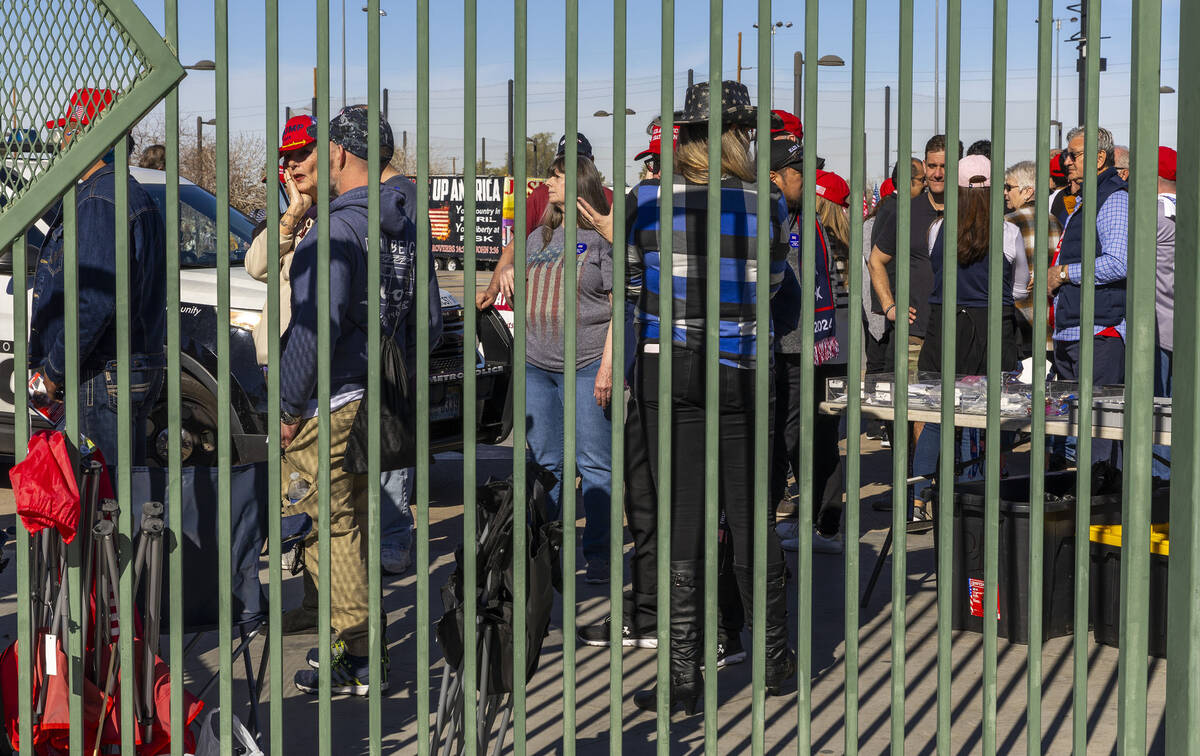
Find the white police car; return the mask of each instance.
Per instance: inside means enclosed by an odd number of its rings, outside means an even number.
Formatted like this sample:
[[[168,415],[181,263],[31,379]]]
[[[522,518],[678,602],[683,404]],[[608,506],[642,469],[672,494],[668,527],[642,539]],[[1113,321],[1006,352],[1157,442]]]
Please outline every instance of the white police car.
[[[211,465],[216,461],[217,326],[217,247],[230,252],[230,309],[231,418],[235,460],[246,462],[264,458],[266,451],[267,394],[264,376],[255,359],[252,331],[259,321],[267,287],[247,274],[241,264],[253,236],[254,223],[230,207],[230,238],[226,244],[216,244],[216,198],[201,187],[180,178],[181,379],[184,464]],[[431,353],[430,434],[434,452],[461,447],[463,321],[464,308],[451,294],[441,291],[444,325],[443,339]],[[500,443],[511,431],[511,336],[500,315],[491,310],[479,314],[476,365],[478,380],[477,439],[483,443]],[[15,404],[24,407],[24,387],[14,386],[12,249],[0,253],[0,283],[7,295],[0,299],[0,454],[12,454]],[[146,428],[150,463],[165,464],[168,444],[165,390]],[[161,208],[165,200],[165,172],[131,167],[131,173]],[[34,267],[48,225],[41,221],[27,233],[28,299],[31,303]]]

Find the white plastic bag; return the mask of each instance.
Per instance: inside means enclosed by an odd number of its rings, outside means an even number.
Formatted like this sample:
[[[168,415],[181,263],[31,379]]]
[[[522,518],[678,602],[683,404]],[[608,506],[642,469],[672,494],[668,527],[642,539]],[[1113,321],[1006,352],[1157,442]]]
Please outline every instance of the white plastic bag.
[[[220,708],[214,708],[208,714],[204,720],[194,756],[220,756],[221,752],[219,736],[219,720],[216,716]],[[233,753],[245,756],[264,756],[264,752],[260,748],[247,728],[246,728],[234,714],[232,723],[233,727],[234,743]]]

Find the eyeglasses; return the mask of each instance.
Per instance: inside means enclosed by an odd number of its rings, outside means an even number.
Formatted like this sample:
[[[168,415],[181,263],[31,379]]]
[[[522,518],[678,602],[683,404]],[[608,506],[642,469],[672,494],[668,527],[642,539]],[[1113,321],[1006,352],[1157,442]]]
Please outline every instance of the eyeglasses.
[[[1005,192],[1011,191],[1018,188],[1017,186],[1006,183],[1003,186]]]
[[[646,159],[644,164],[648,172],[653,173],[659,173],[661,168],[660,159],[656,157]]]
[[[1063,155],[1063,159],[1073,162],[1083,157],[1083,151],[1075,151],[1067,150],[1062,153]]]

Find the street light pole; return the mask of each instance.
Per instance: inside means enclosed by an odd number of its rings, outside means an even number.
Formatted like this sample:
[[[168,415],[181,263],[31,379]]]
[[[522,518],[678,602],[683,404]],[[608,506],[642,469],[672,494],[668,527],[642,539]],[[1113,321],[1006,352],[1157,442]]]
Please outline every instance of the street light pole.
[[[771,96],[771,100],[774,101],[774,83],[773,79],[774,71],[774,37],[778,30],[782,28],[789,28],[793,26],[792,22],[776,21],[770,26],[770,50],[771,70],[769,76],[769,83]],[[753,24],[753,28],[758,29],[758,24]]]

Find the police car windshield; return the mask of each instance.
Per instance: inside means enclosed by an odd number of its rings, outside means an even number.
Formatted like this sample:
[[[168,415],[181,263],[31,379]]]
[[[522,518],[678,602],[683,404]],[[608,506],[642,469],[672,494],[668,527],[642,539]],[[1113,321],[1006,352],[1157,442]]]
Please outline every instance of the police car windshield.
[[[200,187],[189,184],[179,186],[180,204],[180,262],[182,267],[201,268],[217,267],[216,211],[216,198]],[[231,206],[229,210],[230,235],[227,244],[221,246],[228,250],[230,263],[241,265],[252,241],[253,223]],[[165,204],[165,185],[144,183],[143,187],[161,210]]]

